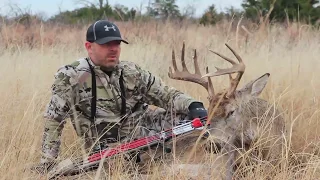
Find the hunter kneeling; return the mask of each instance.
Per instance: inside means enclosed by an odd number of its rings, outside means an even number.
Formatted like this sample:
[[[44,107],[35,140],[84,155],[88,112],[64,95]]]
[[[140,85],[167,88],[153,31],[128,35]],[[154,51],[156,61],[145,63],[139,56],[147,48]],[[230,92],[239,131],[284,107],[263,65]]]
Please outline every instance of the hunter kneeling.
[[[47,171],[56,160],[58,156],[61,142],[61,137],[62,131],[66,122],[65,119],[70,118],[74,128],[78,136],[84,139],[86,149],[96,152],[102,149],[108,148],[108,144],[116,142],[127,142],[134,139],[150,135],[165,129],[170,129],[182,120],[200,118],[207,116],[207,112],[202,102],[197,101],[192,97],[164,84],[160,78],[145,70],[135,63],[126,61],[119,61],[121,49],[121,43],[129,44],[122,37],[119,29],[114,23],[104,20],[99,20],[92,24],[87,30],[85,46],[88,56],[60,68],[55,75],[55,80],[52,86],[52,96],[45,112],[45,123],[42,146],[42,155],[38,169],[43,172]],[[151,110],[147,105],[154,105],[160,107],[155,110]],[[170,110],[176,112],[172,121]]]

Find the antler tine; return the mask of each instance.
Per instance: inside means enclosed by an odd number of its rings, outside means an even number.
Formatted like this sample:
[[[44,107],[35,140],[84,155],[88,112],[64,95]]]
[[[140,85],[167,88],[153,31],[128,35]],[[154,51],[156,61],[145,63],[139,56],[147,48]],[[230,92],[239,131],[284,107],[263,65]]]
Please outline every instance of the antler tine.
[[[177,66],[175,58],[175,53],[173,49],[172,51],[172,62],[174,71],[177,71]],[[169,67],[168,77],[169,75],[169,77],[172,76],[173,72],[171,67]]]
[[[212,81],[210,77],[208,77],[208,87],[209,99],[211,102],[211,98],[210,100],[211,97],[212,99],[215,94]],[[206,68],[206,73],[209,73],[208,66]]]
[[[243,74],[244,73],[239,72],[235,78],[233,79],[231,75],[232,74],[229,74],[230,84],[230,88],[226,96],[229,97],[234,93],[238,85]]]
[[[238,59],[239,63],[243,63],[243,62],[242,58],[230,47],[227,43],[225,45],[229,48],[236,57]]]
[[[233,94],[236,89],[245,70],[245,65],[243,62],[243,61],[239,55],[227,44],[225,45],[231,50],[238,60],[239,62],[238,64],[234,61],[218,53],[211,50],[210,51],[216,54],[222,58],[226,60],[232,64],[233,66],[230,68],[225,69],[221,69],[216,67],[217,71],[213,73],[208,73],[201,77],[209,77],[218,76],[226,74],[229,74],[230,84],[230,88],[227,94],[227,97],[229,97]],[[235,73],[238,73],[238,75],[233,79],[231,75],[231,74]]]
[[[193,74],[191,74],[188,70],[186,66],[185,59],[185,53],[184,55],[185,49],[185,43],[183,42],[182,52],[181,57],[182,71],[178,71],[177,68],[174,51],[173,49],[172,58],[173,68],[175,72],[172,72],[172,68],[170,66],[168,74],[169,78],[179,80],[187,81],[191,82],[196,83],[204,87],[208,92],[210,96],[213,96],[214,94],[213,87],[209,87],[209,84],[211,83],[212,86],[212,82],[205,81],[207,80],[204,79],[200,77],[203,75],[201,75],[197,57],[197,53],[195,49],[194,51],[194,55],[193,59],[194,61],[194,65],[195,73]]]
[[[201,75],[200,69],[198,63],[196,48],[195,50],[194,48],[194,59],[193,57],[194,61],[194,64],[195,74],[198,74],[200,77]]]
[[[223,55],[222,55],[219,53],[212,50],[210,50],[211,52],[217,55],[231,63],[233,65],[237,63],[231,59],[226,57]]]
[[[173,67],[175,71],[177,70],[177,66],[175,58],[175,53],[173,49],[172,52],[172,61]]]
[[[181,53],[181,61],[183,70],[181,71],[185,71],[188,72],[188,70],[186,66],[185,59],[185,42],[183,42],[183,45]]]

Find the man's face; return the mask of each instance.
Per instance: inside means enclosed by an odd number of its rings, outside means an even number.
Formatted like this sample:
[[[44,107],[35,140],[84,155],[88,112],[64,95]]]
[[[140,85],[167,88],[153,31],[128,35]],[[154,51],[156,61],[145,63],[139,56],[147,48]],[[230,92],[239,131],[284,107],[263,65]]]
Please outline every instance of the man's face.
[[[100,45],[96,43],[94,43],[86,42],[85,45],[89,55],[92,60],[96,65],[104,67],[111,68],[118,64],[121,50],[120,43],[121,45],[121,41],[112,41],[105,44]]]

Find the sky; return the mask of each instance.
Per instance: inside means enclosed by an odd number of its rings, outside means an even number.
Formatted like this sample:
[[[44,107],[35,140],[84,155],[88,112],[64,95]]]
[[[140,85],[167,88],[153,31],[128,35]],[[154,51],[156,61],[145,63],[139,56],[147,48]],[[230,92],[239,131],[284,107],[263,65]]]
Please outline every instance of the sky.
[[[35,14],[40,13],[44,14],[49,17],[55,14],[59,13],[59,11],[73,10],[83,6],[77,2],[77,0],[0,0],[0,14],[7,14],[14,11],[9,7],[15,7],[14,10],[18,7],[23,10],[27,9],[31,10],[31,12]],[[214,4],[219,12],[227,7],[233,6],[236,8],[241,8],[242,0],[177,0],[177,4],[181,10],[189,5],[196,7],[195,15],[200,16],[205,10],[209,5]],[[130,8],[132,7],[135,8],[144,10],[147,5],[149,0],[109,0],[109,4],[113,6],[117,3],[124,5]],[[98,0],[86,0],[93,2],[98,2]]]

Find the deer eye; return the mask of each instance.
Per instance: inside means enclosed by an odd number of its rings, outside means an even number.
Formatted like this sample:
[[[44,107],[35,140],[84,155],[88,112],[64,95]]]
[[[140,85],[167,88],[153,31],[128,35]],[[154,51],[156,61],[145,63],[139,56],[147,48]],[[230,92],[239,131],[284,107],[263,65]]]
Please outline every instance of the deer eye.
[[[235,112],[235,110],[233,110],[229,112],[227,116],[228,117],[232,116]]]

